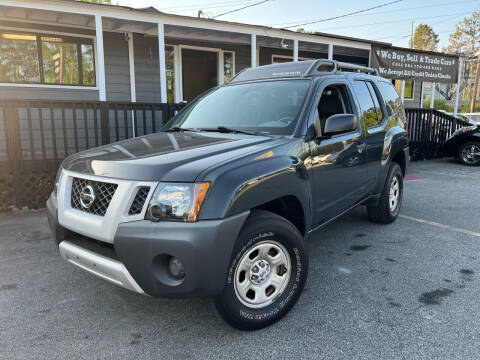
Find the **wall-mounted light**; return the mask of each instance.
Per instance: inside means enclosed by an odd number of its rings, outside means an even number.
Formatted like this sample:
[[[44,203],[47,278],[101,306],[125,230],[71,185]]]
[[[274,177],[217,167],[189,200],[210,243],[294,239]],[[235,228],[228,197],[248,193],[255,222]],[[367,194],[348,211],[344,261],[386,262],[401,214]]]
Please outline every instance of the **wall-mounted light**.
[[[281,43],[282,48],[286,49],[287,48],[290,46],[285,42],[285,39],[283,39],[282,38]]]

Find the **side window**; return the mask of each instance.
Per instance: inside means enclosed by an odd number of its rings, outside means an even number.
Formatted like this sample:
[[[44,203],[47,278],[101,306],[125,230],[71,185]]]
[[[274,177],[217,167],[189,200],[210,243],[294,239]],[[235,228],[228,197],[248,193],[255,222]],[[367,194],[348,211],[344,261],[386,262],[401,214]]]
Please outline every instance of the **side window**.
[[[378,117],[375,104],[370,93],[369,87],[365,81],[355,80],[357,81],[353,81],[353,86],[359,102],[361,113],[362,122],[363,120],[368,128],[374,127],[379,125],[380,121]]]
[[[382,108],[381,107],[379,101],[378,96],[376,92],[372,83],[370,82],[366,82],[375,105],[378,121],[379,119],[379,124],[382,122],[383,118]]]
[[[342,84],[328,85],[323,91],[318,104],[318,114],[320,122],[321,130],[323,131],[325,123],[328,118],[333,115],[340,114],[351,114],[352,110],[349,97],[347,91],[346,86]]]
[[[397,118],[402,119],[403,110],[403,106],[400,97],[397,92],[395,88],[392,84],[388,82],[381,81],[377,83],[377,85],[383,98],[387,112],[389,117],[393,116]]]

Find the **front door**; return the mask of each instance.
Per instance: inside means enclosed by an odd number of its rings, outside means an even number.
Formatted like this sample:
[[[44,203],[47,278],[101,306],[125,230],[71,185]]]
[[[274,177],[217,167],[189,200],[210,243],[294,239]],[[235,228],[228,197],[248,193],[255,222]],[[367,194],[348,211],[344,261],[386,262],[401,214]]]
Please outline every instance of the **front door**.
[[[333,218],[349,208],[359,201],[366,195],[368,182],[366,165],[367,161],[367,153],[364,135],[358,119],[357,129],[348,133],[340,134],[321,140],[317,139],[310,142],[310,169],[312,177],[315,214],[315,223],[319,225]],[[335,114],[356,114],[352,93],[346,83],[323,83],[318,94],[319,99],[315,111],[314,119],[317,135],[322,135],[326,119]]]
[[[183,100],[190,101],[203,92],[218,85],[218,53],[209,51],[204,51],[184,48],[182,51],[182,74],[183,96]]]

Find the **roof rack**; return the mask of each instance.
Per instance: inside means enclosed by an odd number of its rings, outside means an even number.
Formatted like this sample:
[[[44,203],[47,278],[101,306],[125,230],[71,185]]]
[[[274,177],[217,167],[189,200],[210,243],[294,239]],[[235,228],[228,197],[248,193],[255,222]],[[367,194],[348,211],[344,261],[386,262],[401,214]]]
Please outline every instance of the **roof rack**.
[[[331,73],[346,72],[355,72],[378,75],[377,71],[373,68],[326,59],[319,59],[317,60],[311,60],[273,64],[252,68],[245,69],[235,75],[230,81],[230,83],[274,78],[305,77],[319,75],[323,75]]]
[[[379,75],[376,69],[359,65],[342,62],[334,61],[336,60],[319,59],[312,62],[311,66],[308,69],[302,76],[309,76],[329,72],[333,73],[345,71],[350,72],[367,73],[365,74]]]
[[[337,70],[338,68],[340,72],[342,69],[351,70],[349,71],[356,72],[370,74],[377,76],[379,75],[377,69],[376,69],[369,67],[354,64],[342,62],[337,62]]]

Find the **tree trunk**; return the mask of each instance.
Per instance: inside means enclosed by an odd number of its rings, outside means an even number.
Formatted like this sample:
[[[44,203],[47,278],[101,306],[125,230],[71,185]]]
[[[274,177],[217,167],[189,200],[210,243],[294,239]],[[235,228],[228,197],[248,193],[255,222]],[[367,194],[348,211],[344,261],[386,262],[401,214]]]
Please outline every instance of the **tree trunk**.
[[[479,56],[477,64],[475,79],[474,83],[473,94],[471,101],[471,103],[470,112],[474,113],[476,104],[477,92],[478,87],[480,72],[480,56]]]

